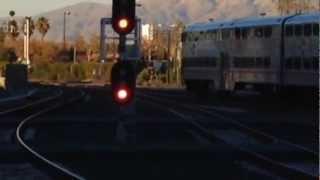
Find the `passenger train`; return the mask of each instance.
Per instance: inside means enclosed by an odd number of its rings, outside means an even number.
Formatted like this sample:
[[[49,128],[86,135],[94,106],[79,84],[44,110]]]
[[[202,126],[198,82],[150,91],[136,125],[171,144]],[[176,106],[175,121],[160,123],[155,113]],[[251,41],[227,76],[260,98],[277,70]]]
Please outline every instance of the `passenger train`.
[[[283,90],[295,91],[299,90],[317,92],[319,88],[319,30],[320,12],[315,13],[291,15],[292,16],[251,18],[223,21],[216,21],[205,23],[199,23],[188,26],[182,35],[182,42],[183,46],[182,55],[182,72],[185,83],[188,90],[195,91],[200,93],[209,91],[224,90],[232,91],[235,90],[250,89],[265,93],[279,92]]]

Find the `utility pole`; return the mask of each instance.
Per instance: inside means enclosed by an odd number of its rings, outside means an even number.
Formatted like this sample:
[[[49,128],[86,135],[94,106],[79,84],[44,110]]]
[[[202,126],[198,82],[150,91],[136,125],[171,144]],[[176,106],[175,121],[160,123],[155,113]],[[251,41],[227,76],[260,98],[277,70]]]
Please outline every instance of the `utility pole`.
[[[171,81],[170,77],[171,79],[170,71],[172,70],[171,67],[171,59],[172,61],[171,56],[171,36],[170,27],[167,32],[168,32],[168,42],[167,46],[168,50],[167,50],[168,66],[168,83],[169,85]]]
[[[77,50],[76,46],[74,46],[73,51],[73,63],[76,64],[77,60],[76,61],[77,57]]]
[[[66,16],[71,14],[72,13],[68,10],[66,11],[64,11],[63,26],[63,49],[66,50]]]
[[[29,47],[30,45],[30,25],[31,17],[25,17],[24,32],[24,58],[26,61],[26,63],[29,67],[30,63]]]

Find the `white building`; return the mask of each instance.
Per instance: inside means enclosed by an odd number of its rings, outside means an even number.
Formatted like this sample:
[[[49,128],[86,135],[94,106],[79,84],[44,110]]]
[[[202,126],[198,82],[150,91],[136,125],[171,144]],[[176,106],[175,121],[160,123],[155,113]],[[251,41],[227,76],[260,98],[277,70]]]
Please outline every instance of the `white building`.
[[[153,40],[153,32],[154,30],[153,25],[149,24],[143,24],[142,27],[142,38],[145,40]]]

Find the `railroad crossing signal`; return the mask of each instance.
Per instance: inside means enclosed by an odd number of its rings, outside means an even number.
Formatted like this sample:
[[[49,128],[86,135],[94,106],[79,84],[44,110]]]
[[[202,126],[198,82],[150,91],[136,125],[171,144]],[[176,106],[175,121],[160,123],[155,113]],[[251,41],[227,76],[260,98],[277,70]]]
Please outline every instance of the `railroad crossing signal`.
[[[113,28],[118,34],[123,35],[129,34],[135,27],[135,9],[136,4],[135,0],[113,0],[112,17],[112,26]]]

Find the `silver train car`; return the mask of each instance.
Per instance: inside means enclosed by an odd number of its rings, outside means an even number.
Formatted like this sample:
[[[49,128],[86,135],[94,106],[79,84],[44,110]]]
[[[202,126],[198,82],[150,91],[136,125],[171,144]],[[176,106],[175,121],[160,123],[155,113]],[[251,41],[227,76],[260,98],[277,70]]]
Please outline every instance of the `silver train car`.
[[[202,92],[225,90],[229,91],[245,89],[252,89],[263,93],[278,92],[284,90],[294,91],[299,90],[317,92],[319,84],[319,29],[320,13],[311,13],[280,17],[264,17],[202,23],[191,25],[186,28],[182,35],[182,42],[183,46],[182,57],[182,75],[185,83],[188,90]]]

